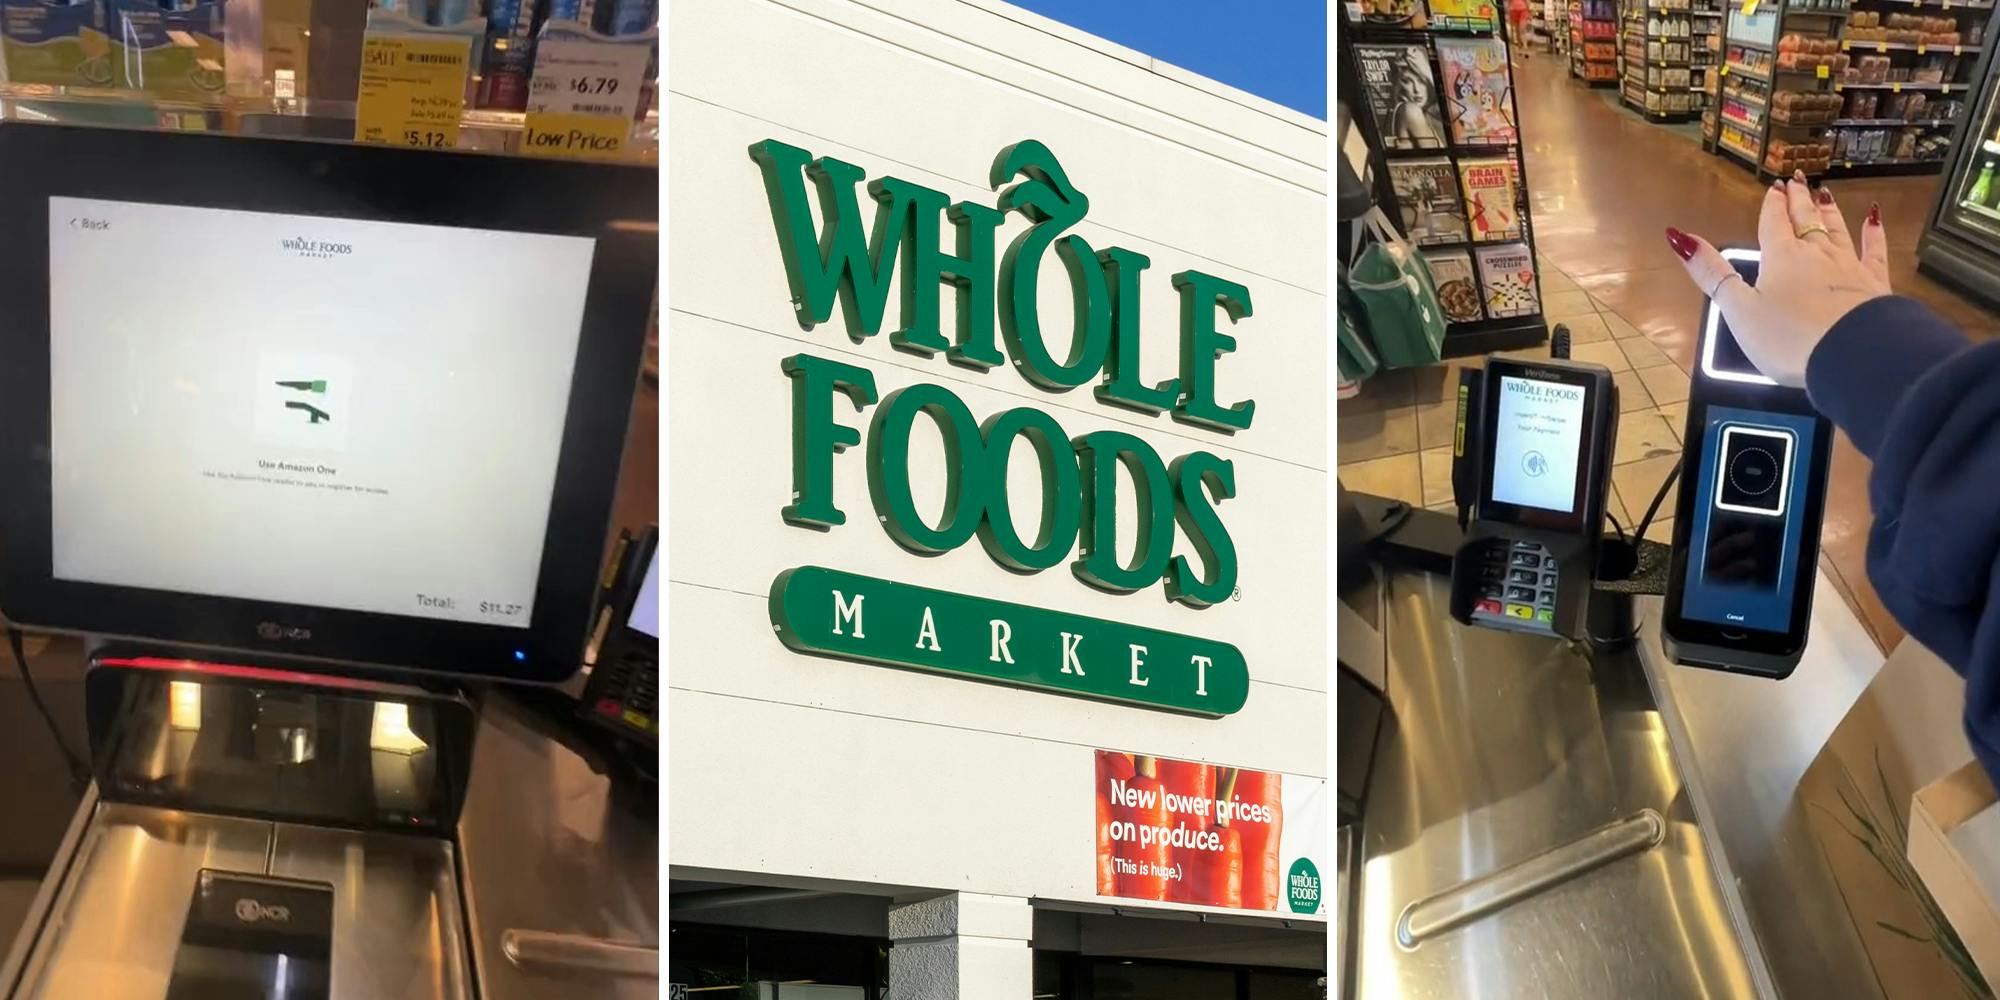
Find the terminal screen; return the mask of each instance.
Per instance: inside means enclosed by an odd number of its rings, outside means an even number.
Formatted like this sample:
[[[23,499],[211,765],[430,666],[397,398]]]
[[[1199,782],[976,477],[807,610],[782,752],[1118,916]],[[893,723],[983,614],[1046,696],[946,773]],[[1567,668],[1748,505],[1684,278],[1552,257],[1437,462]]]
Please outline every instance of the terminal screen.
[[[588,238],[58,197],[49,200],[53,575],[71,581],[522,628],[530,626],[594,247]]]
[[[657,547],[649,561],[647,571],[626,622],[630,628],[655,639],[659,638],[659,553]]]
[[[1491,497],[1495,501],[1564,514],[1575,512],[1577,478],[1585,440],[1585,386],[1502,375],[1499,379],[1499,396],[1494,434]]]

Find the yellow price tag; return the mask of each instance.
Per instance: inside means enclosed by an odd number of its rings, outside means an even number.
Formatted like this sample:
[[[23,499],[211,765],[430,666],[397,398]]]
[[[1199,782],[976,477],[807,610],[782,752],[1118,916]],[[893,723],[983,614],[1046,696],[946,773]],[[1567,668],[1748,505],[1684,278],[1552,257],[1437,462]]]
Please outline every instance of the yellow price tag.
[[[1926,53],[1926,45],[1923,43],[1917,43],[1915,49],[1916,53],[1921,55]]]
[[[1758,0],[1744,0],[1741,10],[1742,16],[1747,17],[1753,16],[1756,12],[1758,5]]]
[[[1887,43],[1881,42],[1876,43],[1876,51],[1879,53],[1884,53],[1888,51]]]
[[[1851,43],[1847,40],[1843,39],[1840,44],[1840,51],[1850,51]]]
[[[1719,76],[1727,76],[1730,68],[1726,65],[1724,65],[1719,68],[1718,73]]]
[[[1816,77],[1819,79],[1830,79],[1830,69],[1826,64],[1821,64],[1816,67]]]
[[[1853,165],[1852,161],[1843,161],[1843,169],[1852,169]]]
[[[1961,45],[1952,45],[1952,51],[1954,55],[1961,55],[1963,51]]]
[[[369,35],[364,39],[354,134],[357,141],[424,147],[452,148],[457,145],[469,62],[470,38],[462,36]]]
[[[1890,88],[1893,93],[1899,93],[1902,89],[1902,83],[1890,83]]]
[[[527,155],[564,158],[616,160],[622,157],[632,126],[631,120],[615,116],[571,113],[530,112],[525,116],[521,152]]]

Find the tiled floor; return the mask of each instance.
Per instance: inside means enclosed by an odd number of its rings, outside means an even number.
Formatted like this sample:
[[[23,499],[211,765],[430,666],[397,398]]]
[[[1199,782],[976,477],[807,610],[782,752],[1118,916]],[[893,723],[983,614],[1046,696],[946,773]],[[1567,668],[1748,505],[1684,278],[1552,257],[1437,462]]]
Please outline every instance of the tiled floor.
[[[1745,168],[1704,152],[1681,131],[1654,126],[1567,78],[1562,60],[1538,58],[1514,66],[1527,176],[1548,316],[1571,327],[1576,357],[1600,361],[1615,371],[1624,410],[1613,478],[1614,510],[1628,525],[1649,503],[1677,450],[1701,300],[1663,240],[1668,224],[1698,234],[1719,245],[1754,245],[1756,213],[1763,188]],[[1382,376],[1338,407],[1339,472],[1348,489],[1448,505],[1448,409],[1439,405],[1457,378],[1448,365]],[[1848,219],[1858,222],[1877,201],[1889,236],[1893,282],[1898,292],[1920,298],[1978,339],[2000,330],[2000,316],[1916,273],[1914,249],[1940,182],[1931,176],[1837,181],[1828,184]],[[1836,441],[1822,540],[1822,566],[1884,650],[1903,637],[1866,580],[1863,555],[1871,518],[1865,489],[1870,464],[1842,434]],[[1657,521],[1647,534],[1658,538],[1664,525]]]

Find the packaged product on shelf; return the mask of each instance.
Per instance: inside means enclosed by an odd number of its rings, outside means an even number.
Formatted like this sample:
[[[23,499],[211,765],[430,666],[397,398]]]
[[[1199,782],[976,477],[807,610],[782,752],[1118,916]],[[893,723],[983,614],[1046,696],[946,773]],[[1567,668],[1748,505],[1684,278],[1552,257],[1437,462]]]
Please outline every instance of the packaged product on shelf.
[[[111,0],[110,21],[114,60],[120,71],[115,85],[166,99],[199,102],[220,99],[226,82],[223,7],[221,0],[210,0],[180,9],[165,9],[155,0]]]
[[[1497,158],[1462,159],[1458,162],[1467,222],[1473,241],[1483,242],[1517,239],[1521,236],[1517,202],[1516,174],[1511,159]]]
[[[659,20],[657,0],[597,0],[598,14],[596,28],[600,33],[613,36],[621,36],[639,34],[658,25]],[[1409,0],[1421,10],[1421,0]],[[1420,23],[1413,26],[1421,27]]]
[[[1428,5],[1431,21],[1435,27],[1462,28],[1489,30],[1499,25],[1497,5],[1491,0],[1430,0]]]
[[[1352,50],[1383,146],[1390,149],[1437,149],[1445,146],[1445,128],[1439,112],[1440,104],[1427,50],[1421,45],[1354,45]]]
[[[1474,275],[1471,255],[1465,250],[1422,250],[1422,255],[1431,273],[1447,323],[1476,322],[1486,317]]]
[[[4,58],[5,78],[14,83],[66,86],[104,87],[112,85],[114,70],[105,4],[97,0],[74,4],[62,0],[0,0],[0,58]]]
[[[1530,249],[1523,243],[1513,243],[1498,246],[1474,248],[1481,281],[1485,290],[1485,314],[1492,318],[1532,315],[1540,311],[1540,305],[1536,289],[1534,257]]]
[[[1423,0],[1358,0],[1363,19],[1369,23],[1401,25],[1416,29],[1428,27],[1427,7]]]
[[[1423,245],[1464,241],[1467,237],[1465,209],[1459,195],[1457,177],[1450,161],[1441,157],[1436,159],[1394,160],[1388,162],[1388,169],[1405,233],[1412,242]]]
[[[1508,145],[1517,141],[1518,133],[1513,117],[1511,81],[1505,46],[1498,38],[1437,38],[1434,42],[1442,74],[1446,117],[1453,143],[1468,145]]]
[[[483,76],[480,107],[521,111],[526,105],[529,76],[533,67],[534,33],[548,0],[489,0],[485,50],[479,62]]]

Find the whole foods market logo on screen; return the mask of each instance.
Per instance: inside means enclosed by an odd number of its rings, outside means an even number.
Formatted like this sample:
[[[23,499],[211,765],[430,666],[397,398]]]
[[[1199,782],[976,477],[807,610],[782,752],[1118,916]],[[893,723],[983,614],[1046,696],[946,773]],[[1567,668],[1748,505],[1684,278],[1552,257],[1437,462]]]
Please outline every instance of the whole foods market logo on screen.
[[[330,241],[301,237],[290,237],[281,239],[281,245],[287,252],[300,257],[325,259],[352,255],[354,247],[350,243]]]
[[[1256,402],[1217,399],[1216,367],[1238,344],[1217,325],[1251,316],[1251,292],[1237,282],[1190,269],[1147,283],[1148,256],[1120,247],[1095,248],[1074,230],[1090,206],[1048,146],[1030,139],[1000,149],[988,172],[993,204],[961,200],[890,175],[868,180],[862,167],[766,139],[748,149],[761,174],[797,323],[810,332],[840,312],[848,340],[859,344],[883,332],[892,276],[901,279],[899,323],[887,335],[895,349],[980,374],[1007,367],[1038,390],[1064,394],[1088,385],[1100,404],[1225,436],[1251,427]],[[1113,429],[1071,435],[1049,410],[1027,405],[979,414],[943,383],[921,382],[879,394],[873,371],[846,360],[802,352],[783,359],[782,374],[791,381],[792,491],[780,515],[790,526],[828,532],[846,524],[849,512],[835,504],[835,478],[863,474],[839,456],[860,444],[874,519],[894,544],[920,556],[945,553],[975,540],[999,566],[1029,575],[1064,564],[1083,586],[1118,595],[1152,590],[1191,610],[1236,598],[1237,553],[1220,507],[1236,493],[1233,463],[1201,448],[1168,457],[1139,436]],[[1240,652],[1224,643],[813,567],[780,574],[770,593],[771,620],[781,640],[797,651],[927,670],[1213,716],[1235,712],[1247,696],[1248,674]],[[1180,370],[1158,382],[1141,373],[1141,298],[1168,292],[1178,298]],[[935,427],[945,444],[942,482],[919,483],[911,475],[912,438],[920,416]],[[1069,317],[1044,317],[1038,309],[1043,260],[1053,251],[1069,290]],[[1017,497],[1009,490],[1010,466],[1021,441],[1033,450],[1038,496]],[[1029,223],[1001,254],[996,234],[1010,212]],[[1019,531],[1014,512],[1039,508],[1035,530]],[[1138,512],[1122,533],[1118,514],[1129,506]],[[866,424],[842,422],[848,412],[869,413]],[[948,336],[941,300],[955,303]],[[873,220],[862,212],[864,179]]]

